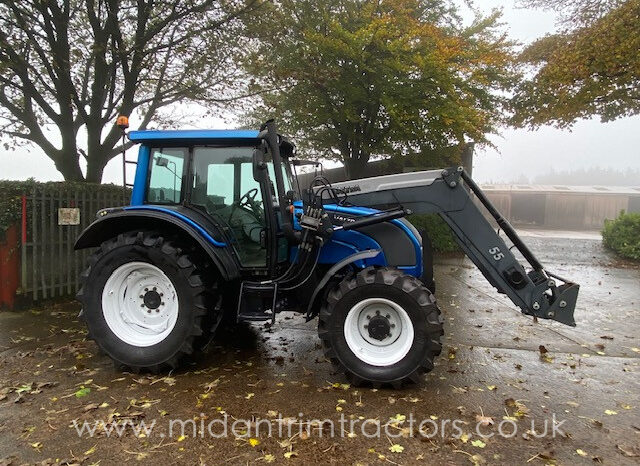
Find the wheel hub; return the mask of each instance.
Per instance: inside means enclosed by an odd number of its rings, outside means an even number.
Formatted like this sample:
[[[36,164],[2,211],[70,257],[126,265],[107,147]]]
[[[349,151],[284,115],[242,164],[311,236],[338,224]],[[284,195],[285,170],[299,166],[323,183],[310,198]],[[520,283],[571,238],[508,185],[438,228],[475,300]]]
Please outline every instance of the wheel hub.
[[[391,324],[385,316],[377,315],[370,319],[367,329],[369,336],[379,341],[383,340],[390,335],[391,328]]]
[[[161,269],[150,263],[136,261],[127,263],[114,270],[104,285],[102,296],[102,308],[104,319],[111,330],[121,341],[134,346],[142,347],[151,346],[161,342],[171,333],[176,323],[179,312],[179,304],[176,290],[172,282]]]
[[[154,310],[158,308],[162,304],[162,299],[159,293],[155,289],[146,292],[143,297],[143,301],[145,305],[148,309]]]
[[[388,299],[381,298],[366,298],[354,305],[348,313],[344,325],[344,336],[347,344],[355,356],[365,363],[376,366],[385,366],[397,363],[409,352],[414,340],[413,324],[407,312],[397,303]]]

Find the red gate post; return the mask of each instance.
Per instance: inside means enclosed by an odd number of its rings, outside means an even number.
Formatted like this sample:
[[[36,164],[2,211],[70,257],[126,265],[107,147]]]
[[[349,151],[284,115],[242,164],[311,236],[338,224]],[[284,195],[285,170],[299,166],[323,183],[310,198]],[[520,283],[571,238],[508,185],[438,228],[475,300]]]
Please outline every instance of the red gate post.
[[[13,225],[7,229],[4,235],[4,239],[0,244],[0,308],[6,306],[12,310],[15,303],[16,292],[19,285],[19,268],[18,249],[19,245],[17,229],[17,225]]]

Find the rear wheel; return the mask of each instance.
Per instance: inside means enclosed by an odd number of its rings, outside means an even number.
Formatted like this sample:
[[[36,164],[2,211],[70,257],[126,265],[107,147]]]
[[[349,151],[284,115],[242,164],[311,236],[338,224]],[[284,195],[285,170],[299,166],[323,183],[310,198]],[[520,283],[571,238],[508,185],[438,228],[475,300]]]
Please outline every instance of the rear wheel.
[[[200,272],[188,254],[174,243],[155,232],[129,232],[104,242],[98,250],[91,256],[88,269],[83,273],[83,285],[78,297],[83,306],[83,315],[89,331],[90,338],[119,365],[124,365],[136,371],[145,369],[153,371],[176,367],[180,358],[193,352],[193,347],[207,335],[210,326],[219,323],[219,308],[216,304],[215,287],[205,286]],[[205,317],[208,324],[203,328]]]
[[[319,332],[327,357],[345,373],[350,381],[356,385],[371,383],[375,386],[388,385],[399,387],[408,382],[418,382],[420,374],[430,371],[433,367],[434,359],[440,354],[442,346],[440,339],[443,334],[442,320],[433,295],[420,281],[393,268],[369,268],[360,272],[354,277],[345,279],[328,294],[328,298],[319,315]]]

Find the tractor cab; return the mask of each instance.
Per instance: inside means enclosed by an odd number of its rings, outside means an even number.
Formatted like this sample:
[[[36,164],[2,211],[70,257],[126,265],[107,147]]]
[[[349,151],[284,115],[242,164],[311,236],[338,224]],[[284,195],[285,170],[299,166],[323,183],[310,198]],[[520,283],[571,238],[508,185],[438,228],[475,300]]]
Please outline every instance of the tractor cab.
[[[279,223],[280,215],[275,215],[280,197],[293,202],[293,180],[289,160],[293,153],[294,146],[282,137],[279,141],[280,154],[279,177],[275,175],[274,161],[270,151],[265,148],[258,131],[232,130],[196,130],[192,131],[133,131],[128,134],[131,141],[140,143],[137,171],[130,209],[143,208],[148,210],[182,212],[193,209],[214,223],[222,241],[232,246],[234,255],[240,267],[255,273],[261,269],[266,273],[288,259],[288,248]],[[282,192],[278,192],[277,177],[282,183]],[[271,260],[271,250],[275,253]]]

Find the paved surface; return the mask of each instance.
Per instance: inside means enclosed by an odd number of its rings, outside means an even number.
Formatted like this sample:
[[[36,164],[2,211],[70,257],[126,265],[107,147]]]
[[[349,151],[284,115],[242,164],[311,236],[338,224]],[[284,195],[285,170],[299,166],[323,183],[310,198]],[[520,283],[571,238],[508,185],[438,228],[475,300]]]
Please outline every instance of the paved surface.
[[[537,237],[549,239],[550,238],[573,239],[602,240],[602,235],[600,231],[586,231],[564,230],[545,230],[537,228],[517,228],[519,235],[523,237]]]
[[[119,462],[170,464],[318,464],[638,464],[640,429],[640,270],[634,265],[618,261],[603,251],[598,240],[536,237],[526,239],[548,269],[581,283],[576,329],[522,316],[507,300],[492,289],[468,260],[456,257],[440,259],[437,268],[438,299],[446,319],[446,345],[438,364],[420,385],[398,390],[349,388],[324,359],[315,332],[315,322],[305,324],[300,317],[280,319],[272,329],[245,329],[216,342],[209,353],[196,359],[179,372],[157,377],[116,372],[107,357],[98,354],[94,343],[84,341],[84,331],[75,318],[75,303],[30,312],[0,314],[0,464],[51,463],[113,464]],[[225,415],[229,425],[237,418],[236,434],[223,439],[168,432],[170,419],[194,419],[198,426],[217,420],[211,431],[218,436]],[[73,421],[128,423],[123,436],[103,434],[78,436]],[[331,421],[338,434],[340,417],[355,423],[352,435],[330,438]],[[309,435],[299,433],[295,420],[321,419]],[[253,435],[256,422],[267,418],[275,435]],[[389,426],[377,439],[373,420],[363,434],[360,423],[374,418]],[[134,432],[143,420],[149,425],[155,420],[154,430],[147,435]],[[509,439],[498,435],[500,423],[507,436],[517,427],[516,435]],[[553,437],[551,425],[554,419],[561,429]],[[278,421],[284,427],[282,436],[277,431]],[[250,437],[242,436],[249,422]]]

